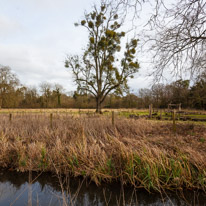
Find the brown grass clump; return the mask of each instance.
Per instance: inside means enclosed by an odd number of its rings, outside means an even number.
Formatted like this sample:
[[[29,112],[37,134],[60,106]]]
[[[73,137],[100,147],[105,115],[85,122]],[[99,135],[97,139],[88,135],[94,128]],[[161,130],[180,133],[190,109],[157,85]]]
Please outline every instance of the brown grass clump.
[[[124,118],[115,119],[115,126],[112,125],[110,118],[97,116],[79,116],[74,117],[67,115],[54,115],[52,125],[50,121],[49,115],[32,115],[26,114],[13,116],[11,123],[7,115],[1,115],[0,124],[0,166],[2,167],[15,169],[21,171],[49,171],[53,172],[60,171],[65,174],[88,177],[99,185],[102,182],[122,181],[125,184],[131,184],[137,187],[143,187],[148,190],[153,189],[157,190],[168,189],[196,188],[206,190],[206,127],[189,124],[177,124],[177,134],[173,133],[171,124],[167,123],[142,120],[132,120]]]

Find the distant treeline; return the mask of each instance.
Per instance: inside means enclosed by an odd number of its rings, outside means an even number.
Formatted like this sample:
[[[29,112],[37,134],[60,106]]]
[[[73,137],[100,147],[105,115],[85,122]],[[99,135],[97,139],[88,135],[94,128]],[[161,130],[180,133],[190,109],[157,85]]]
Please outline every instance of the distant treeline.
[[[3,108],[95,108],[96,104],[95,99],[89,94],[80,94],[77,92],[66,93],[62,86],[58,84],[40,83],[39,88],[31,87],[27,87],[22,85],[19,80],[9,67],[0,66],[0,107]],[[169,84],[155,84],[149,89],[140,89],[138,94],[128,93],[123,96],[112,94],[108,95],[104,103],[104,108],[148,108],[151,103],[154,108],[167,108],[168,104],[171,103],[177,104],[181,103],[183,108],[206,109],[206,74],[203,74],[198,77],[191,87],[189,80],[178,80]]]

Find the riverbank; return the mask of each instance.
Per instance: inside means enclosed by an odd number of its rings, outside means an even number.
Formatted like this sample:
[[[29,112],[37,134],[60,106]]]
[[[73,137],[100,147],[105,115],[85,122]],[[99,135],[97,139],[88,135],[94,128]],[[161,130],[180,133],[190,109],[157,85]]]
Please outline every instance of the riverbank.
[[[158,122],[146,120],[135,120],[123,118],[115,119],[115,125],[113,126],[110,118],[106,117],[92,116],[79,116],[73,117],[69,115],[56,115],[53,119],[51,124],[49,116],[25,114],[27,115],[15,115],[10,122],[7,115],[1,115],[0,124],[0,166],[11,170],[24,171],[49,171],[55,173],[63,173],[74,177],[81,176],[89,178],[98,185],[104,182],[120,181],[124,184],[132,185],[137,188],[144,188],[148,190],[154,190],[161,191],[167,189],[197,189],[206,190],[206,126],[188,123],[178,123],[175,135],[172,129],[172,124],[167,122]]]

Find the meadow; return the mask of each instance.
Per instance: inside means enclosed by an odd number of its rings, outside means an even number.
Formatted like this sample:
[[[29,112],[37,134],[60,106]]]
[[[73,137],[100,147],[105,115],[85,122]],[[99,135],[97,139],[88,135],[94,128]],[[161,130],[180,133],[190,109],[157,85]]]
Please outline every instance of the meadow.
[[[95,113],[95,109],[81,109],[65,108],[51,109],[53,108],[47,109],[27,109],[23,108],[21,109],[17,108],[19,109],[0,109],[0,114],[18,114],[22,115],[27,114],[39,114],[43,115],[50,114],[58,114],[67,115],[65,114],[74,115],[89,114],[93,115]],[[109,116],[113,112],[114,112],[116,116],[125,117],[130,117],[130,115],[134,115],[142,117],[149,115],[149,109],[129,109],[122,108],[118,109],[102,109],[103,116],[104,115]],[[178,114],[178,110],[176,110],[176,118],[183,117],[198,118],[202,118],[206,120],[206,111],[202,110],[186,109],[182,110],[181,110],[180,114]],[[157,119],[155,118],[160,115],[161,112],[163,119],[162,120],[166,119],[167,121],[171,116],[171,112],[174,110],[163,109],[159,109],[153,108],[152,115],[153,113],[153,119]]]

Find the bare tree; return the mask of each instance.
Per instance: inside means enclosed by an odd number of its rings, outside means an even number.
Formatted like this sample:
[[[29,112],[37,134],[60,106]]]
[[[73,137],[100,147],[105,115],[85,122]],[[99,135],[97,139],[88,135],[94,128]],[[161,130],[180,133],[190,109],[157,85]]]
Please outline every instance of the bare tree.
[[[142,4],[149,2],[154,4],[153,12],[150,17],[148,24],[149,28],[149,35],[143,40],[150,44],[149,51],[152,51],[153,59],[152,63],[154,66],[153,74],[158,80],[163,76],[164,72],[169,69],[172,74],[181,77],[185,72],[193,76],[205,71],[206,67],[206,0],[175,0],[171,5],[165,0],[157,0],[153,1],[149,0],[118,0],[125,5],[126,10],[133,8],[134,13],[139,15],[138,11]]]
[[[63,86],[57,83],[54,85],[54,89],[53,92],[57,98],[57,106],[60,107],[61,107],[61,97],[63,90]]]
[[[42,101],[43,105],[45,101],[45,106],[48,107],[50,98],[52,94],[52,85],[50,83],[46,82],[42,82],[40,85],[40,89],[41,89],[42,96],[44,99],[43,103]]]
[[[162,21],[157,21],[159,22],[156,27],[156,35],[154,39],[152,47],[154,54],[153,58],[155,65],[155,74],[157,77],[161,77],[165,69],[169,67],[172,69],[172,74],[180,76],[185,72],[186,72],[193,76],[195,74],[202,72],[206,69],[206,2],[203,0],[179,0],[171,9],[167,9],[164,16]]]

